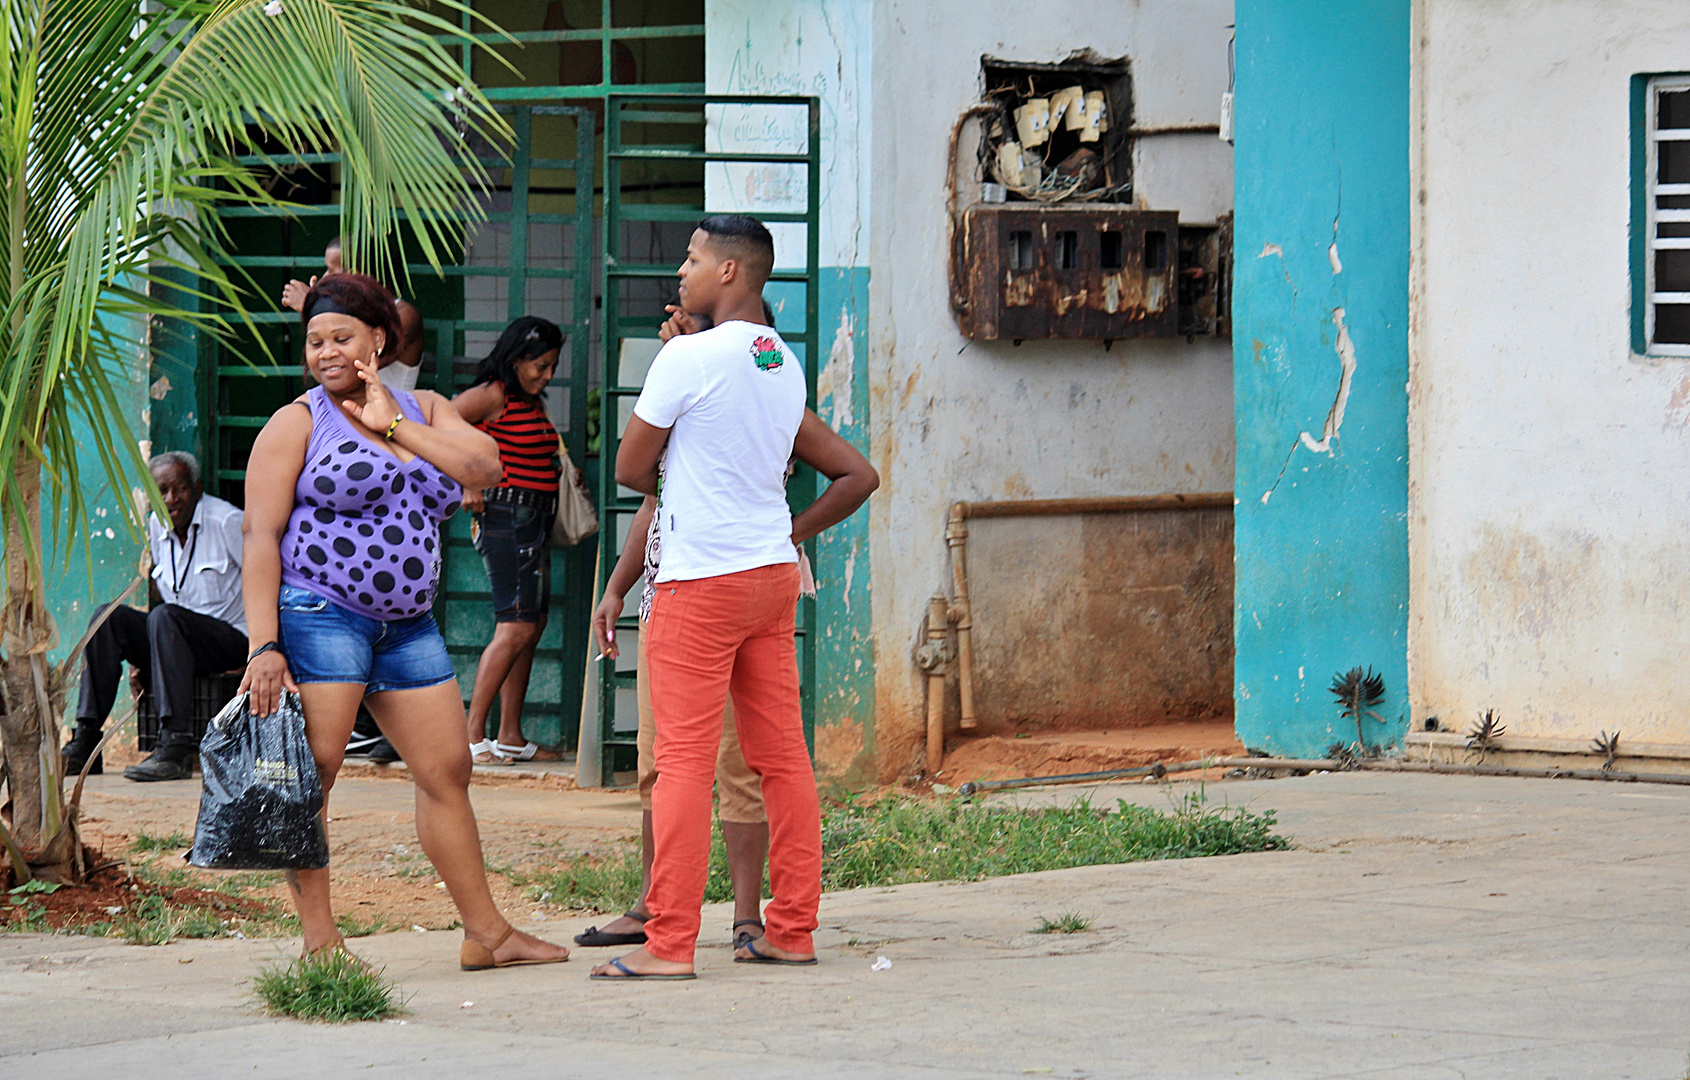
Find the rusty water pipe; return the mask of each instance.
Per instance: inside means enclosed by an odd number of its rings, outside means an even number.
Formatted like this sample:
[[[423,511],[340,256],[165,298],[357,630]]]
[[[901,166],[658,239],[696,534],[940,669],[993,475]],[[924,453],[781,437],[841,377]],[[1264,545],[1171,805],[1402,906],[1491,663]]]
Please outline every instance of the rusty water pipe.
[[[918,665],[927,671],[926,770],[928,776],[936,776],[942,770],[944,747],[945,668],[948,608],[945,598],[940,592],[930,597],[926,644],[918,653]]]
[[[972,607],[969,591],[966,552],[969,518],[1070,515],[1075,514],[1232,507],[1235,501],[1232,492],[1208,492],[1200,493],[1175,493],[1141,496],[1114,496],[973,502],[959,501],[951,505],[945,535],[951,558],[954,600],[947,614],[957,633],[957,653],[962,731],[971,732],[977,728],[973,697]],[[928,630],[931,637],[932,618]]]

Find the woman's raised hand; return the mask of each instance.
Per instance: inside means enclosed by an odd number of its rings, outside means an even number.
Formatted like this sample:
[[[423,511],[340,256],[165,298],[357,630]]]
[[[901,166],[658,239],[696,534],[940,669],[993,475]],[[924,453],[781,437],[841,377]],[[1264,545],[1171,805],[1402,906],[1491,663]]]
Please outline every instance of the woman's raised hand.
[[[376,355],[373,351],[367,360],[354,360],[355,370],[365,382],[366,397],[362,406],[344,399],[341,404],[354,419],[372,432],[386,435],[389,426],[395,418],[402,415],[397,403],[388,392],[380,380]]]

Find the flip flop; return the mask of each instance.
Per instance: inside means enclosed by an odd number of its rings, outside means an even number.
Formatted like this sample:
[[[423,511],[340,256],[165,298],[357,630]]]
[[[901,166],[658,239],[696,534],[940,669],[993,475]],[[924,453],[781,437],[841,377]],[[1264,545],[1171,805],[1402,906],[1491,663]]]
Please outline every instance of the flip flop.
[[[520,959],[499,961],[495,957],[495,952],[515,931],[514,925],[508,925],[506,931],[490,946],[466,937],[460,948],[460,969],[468,971],[474,971],[517,966],[539,965],[566,962],[569,956],[546,959]]]
[[[736,948],[742,947],[762,936],[761,933],[754,935],[747,931],[740,931],[739,927],[746,925],[756,925],[761,932],[765,929],[764,925],[761,921],[754,919],[742,919],[734,922],[731,929],[733,936],[731,947]]]
[[[793,966],[812,966],[817,964],[819,958],[814,957],[804,960],[788,960],[765,955],[756,950],[754,942],[761,939],[754,939],[744,943],[741,947],[752,953],[752,957],[743,957],[735,956],[734,963],[742,963]]]
[[[531,741],[527,741],[523,746],[517,746],[495,742],[492,751],[515,762],[523,762],[536,760],[543,761],[550,761],[561,760],[561,756],[552,751],[544,751],[549,756],[543,757],[537,757],[543,750],[539,745]]]
[[[624,973],[620,975],[612,975],[605,973],[590,974],[590,980],[603,981],[645,980],[660,981],[677,981],[692,980],[696,978],[696,973],[668,974],[650,974],[634,972],[624,964],[620,958],[609,960],[609,965]]]
[[[585,947],[603,947],[629,945],[644,945],[648,938],[644,931],[617,933],[608,933],[600,930],[595,926],[589,926],[586,931],[574,936],[573,940],[578,945]],[[636,920],[643,924],[649,919],[630,911],[625,916]]]

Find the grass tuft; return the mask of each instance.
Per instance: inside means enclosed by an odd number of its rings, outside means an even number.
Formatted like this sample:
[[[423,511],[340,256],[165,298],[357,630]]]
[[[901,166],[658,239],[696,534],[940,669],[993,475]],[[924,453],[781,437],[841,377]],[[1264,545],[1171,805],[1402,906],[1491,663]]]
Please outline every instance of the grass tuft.
[[[1246,809],[1209,806],[1201,790],[1186,795],[1171,811],[1162,812],[1121,801],[1115,810],[1097,809],[1084,800],[1065,808],[1033,809],[1006,805],[891,798],[870,802],[849,800],[823,808],[823,887],[827,890],[885,886],[924,881],[969,880],[1081,866],[1288,849],[1289,841],[1274,834],[1275,815]],[[603,912],[622,910],[637,900],[641,878],[638,847],[624,845],[606,852],[586,852],[555,870],[528,876],[511,875],[530,900]],[[712,903],[733,898],[719,829],[713,837],[706,900]]]
[[[1053,920],[1041,915],[1039,924],[1030,931],[1036,934],[1050,934],[1054,933],[1073,934],[1089,930],[1093,922],[1090,918],[1075,912],[1065,912]]]
[[[193,844],[193,837],[179,830],[163,836],[150,834],[143,830],[137,833],[130,846],[133,851],[140,853],[154,853],[161,852],[172,853],[184,851]]]
[[[296,959],[284,967],[262,968],[254,982],[254,994],[272,1015],[337,1023],[380,1020],[399,1014],[404,1002],[397,997],[399,988],[380,972],[340,949],[332,949],[315,956]]]

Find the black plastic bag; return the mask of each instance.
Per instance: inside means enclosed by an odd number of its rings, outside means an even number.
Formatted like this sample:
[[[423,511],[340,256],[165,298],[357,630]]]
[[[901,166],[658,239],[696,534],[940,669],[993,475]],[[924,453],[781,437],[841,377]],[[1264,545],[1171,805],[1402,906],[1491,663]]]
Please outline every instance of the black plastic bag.
[[[201,868],[270,870],[323,868],[329,864],[329,853],[321,815],[324,801],[320,778],[307,740],[303,713],[297,694],[283,693],[277,712],[261,720],[250,713],[245,692],[228,703],[207,729],[200,748],[203,785],[195,841],[187,862]]]

